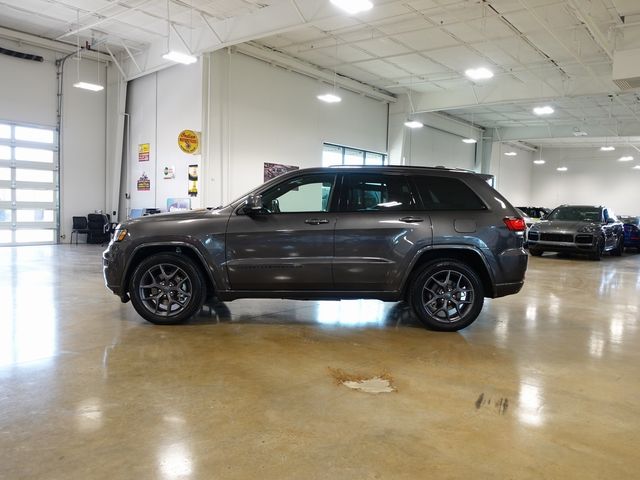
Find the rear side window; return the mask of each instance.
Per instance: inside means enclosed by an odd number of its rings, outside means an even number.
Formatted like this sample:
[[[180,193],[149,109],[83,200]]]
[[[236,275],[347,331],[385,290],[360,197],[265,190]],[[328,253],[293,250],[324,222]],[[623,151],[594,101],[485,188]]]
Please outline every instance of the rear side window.
[[[361,174],[351,174],[344,177],[340,210],[350,212],[408,210],[415,210],[415,203],[408,179],[404,176],[399,175]]]
[[[485,210],[486,206],[472,190],[468,186],[458,179],[445,177],[431,176],[416,176],[414,179],[426,210]]]

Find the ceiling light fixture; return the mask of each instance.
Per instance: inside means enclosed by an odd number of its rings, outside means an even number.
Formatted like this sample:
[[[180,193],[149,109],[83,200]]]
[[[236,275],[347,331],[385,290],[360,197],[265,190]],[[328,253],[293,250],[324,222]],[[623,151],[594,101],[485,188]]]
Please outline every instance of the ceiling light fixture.
[[[634,159],[634,157],[632,156],[623,156],[618,159],[620,162],[624,162],[633,161]]]
[[[478,68],[473,68],[465,70],[465,75],[472,80],[484,80],[492,78],[495,75],[492,71],[484,67]]]
[[[581,137],[586,136],[589,134],[586,132],[581,130],[577,130],[577,129],[573,131],[573,135],[576,137]]]
[[[554,109],[550,106],[543,106],[539,107],[535,107],[533,110],[534,114],[541,116],[544,115],[549,115],[554,113]]]
[[[406,127],[414,129],[421,128],[425,125],[421,122],[416,120],[407,120],[404,124]]]
[[[331,3],[337,7],[345,11],[351,15],[370,10],[374,5],[368,0],[331,0]]]
[[[104,86],[87,82],[80,81],[73,84],[73,87],[96,92],[104,89]]]
[[[537,159],[536,161],[535,159],[533,163],[537,165],[541,165],[546,163],[546,161],[542,159]]]
[[[170,3],[169,0],[167,0],[167,51],[162,56],[163,59],[182,64],[187,65],[195,63],[198,61],[197,57],[187,53],[171,49],[170,43],[171,37]],[[178,36],[189,52],[191,49],[182,38],[179,34]],[[191,25],[190,32],[193,32],[193,22],[191,17]],[[191,15],[193,10],[191,9]]]
[[[601,148],[600,146],[600,151],[606,151],[604,152],[610,151],[614,151],[615,149],[615,147],[613,146],[602,146]]]
[[[472,138],[465,138],[461,141],[467,144],[473,144],[477,143],[477,140]]]
[[[337,103],[341,102],[341,97],[338,96],[331,93],[327,93],[322,95],[318,95],[317,98],[322,101],[328,103]]]
[[[557,171],[561,172],[565,172],[569,170],[568,169],[567,167],[559,167],[558,166]]]
[[[76,41],[77,53],[76,51],[77,71],[77,82],[73,84],[73,87],[90,91],[97,92],[103,90],[105,86],[98,84],[89,82],[85,82],[80,80],[80,73],[81,53],[79,33],[78,33]],[[79,14],[79,10],[77,10],[77,28],[80,28]],[[99,70],[100,66],[98,61],[98,79],[99,81],[100,72]],[[91,48],[87,41],[86,48]]]
[[[510,152],[505,152],[504,155],[507,156],[517,156],[517,152],[513,151],[508,151]]]
[[[640,165],[635,165],[635,166],[631,168],[634,169],[640,170]]]

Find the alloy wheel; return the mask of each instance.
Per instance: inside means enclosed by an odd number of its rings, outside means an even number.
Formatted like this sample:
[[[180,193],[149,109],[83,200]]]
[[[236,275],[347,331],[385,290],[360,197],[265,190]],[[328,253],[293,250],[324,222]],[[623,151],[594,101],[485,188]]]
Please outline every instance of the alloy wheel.
[[[470,279],[461,272],[454,270],[442,270],[430,276],[424,284],[422,299],[424,307],[430,316],[436,320],[443,323],[451,323],[459,321],[470,311],[474,302],[474,297],[475,293]]]
[[[177,315],[184,311],[189,304],[193,293],[192,281],[185,271],[178,266],[166,263],[160,263],[152,266],[145,271],[141,278],[139,289],[139,296],[145,308],[150,312],[157,315],[163,315],[167,317],[172,317]]]

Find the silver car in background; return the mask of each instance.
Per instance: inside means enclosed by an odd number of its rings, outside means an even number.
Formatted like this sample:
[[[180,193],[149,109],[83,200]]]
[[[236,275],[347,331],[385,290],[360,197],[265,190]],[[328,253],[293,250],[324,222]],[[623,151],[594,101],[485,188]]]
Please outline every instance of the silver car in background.
[[[623,225],[616,217],[612,210],[603,206],[569,205],[562,205],[555,209],[541,221],[535,224],[529,229],[528,238],[529,252],[534,256],[541,256],[545,251],[581,253],[588,254],[593,260],[599,260],[604,252],[609,252],[613,255],[618,256],[622,255],[624,240],[624,230]]]

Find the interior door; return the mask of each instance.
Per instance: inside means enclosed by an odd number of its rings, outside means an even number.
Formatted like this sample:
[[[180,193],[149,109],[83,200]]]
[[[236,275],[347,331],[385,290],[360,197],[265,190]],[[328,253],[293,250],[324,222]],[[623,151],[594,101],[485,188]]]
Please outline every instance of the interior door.
[[[333,259],[335,216],[330,210],[336,174],[306,174],[286,180],[262,194],[263,210],[246,215],[241,208],[231,216],[227,229],[226,242],[227,270],[232,290],[327,290],[333,287],[331,264]]]
[[[343,175],[335,237],[334,280],[336,290],[394,291],[398,288],[416,251],[431,243],[431,222],[428,215],[418,210],[408,177],[401,175],[370,173],[348,173]]]

